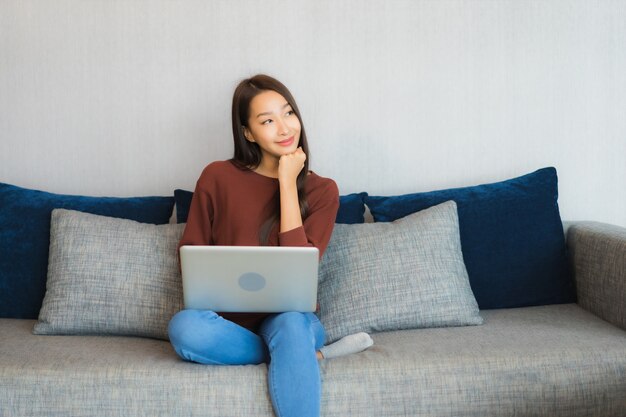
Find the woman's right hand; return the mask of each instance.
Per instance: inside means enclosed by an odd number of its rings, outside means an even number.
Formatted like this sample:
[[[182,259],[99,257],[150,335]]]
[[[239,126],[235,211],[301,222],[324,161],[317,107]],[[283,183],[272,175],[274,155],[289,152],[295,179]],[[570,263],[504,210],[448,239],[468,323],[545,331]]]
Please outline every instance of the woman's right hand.
[[[283,184],[295,183],[299,174],[302,170],[306,159],[306,155],[302,149],[302,147],[298,147],[295,152],[281,156],[279,160],[278,175],[279,181]]]

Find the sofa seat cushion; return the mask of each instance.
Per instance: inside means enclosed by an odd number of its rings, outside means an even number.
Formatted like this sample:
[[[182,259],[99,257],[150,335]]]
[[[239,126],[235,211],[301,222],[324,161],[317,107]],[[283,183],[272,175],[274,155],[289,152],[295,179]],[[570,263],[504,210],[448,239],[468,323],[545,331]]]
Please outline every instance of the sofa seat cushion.
[[[483,311],[484,326],[406,330],[374,334],[375,346],[362,353],[321,362],[323,386],[322,416],[459,416],[623,416],[626,401],[626,333],[573,304]],[[178,359],[168,342],[134,337],[94,336],[38,336],[31,334],[33,320],[0,319],[0,403],[6,416],[41,415],[106,416],[273,416],[266,386],[266,366],[219,367],[190,364]]]

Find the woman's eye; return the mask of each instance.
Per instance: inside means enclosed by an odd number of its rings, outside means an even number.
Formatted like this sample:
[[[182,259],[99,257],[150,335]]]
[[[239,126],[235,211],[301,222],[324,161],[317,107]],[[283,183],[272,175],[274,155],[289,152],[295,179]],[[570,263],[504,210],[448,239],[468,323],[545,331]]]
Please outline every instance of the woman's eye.
[[[272,122],[272,120],[270,119],[263,121],[262,124],[269,124],[267,123]]]
[[[295,113],[293,112],[295,111],[291,110],[287,112],[287,115],[291,115]]]

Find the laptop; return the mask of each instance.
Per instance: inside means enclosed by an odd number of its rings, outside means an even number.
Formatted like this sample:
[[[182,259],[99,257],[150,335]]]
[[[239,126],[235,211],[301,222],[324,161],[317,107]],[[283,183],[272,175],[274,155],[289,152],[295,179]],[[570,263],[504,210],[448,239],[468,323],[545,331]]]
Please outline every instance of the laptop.
[[[185,245],[180,248],[181,265],[183,284],[184,306],[188,309],[207,309],[218,312],[264,312],[268,313],[289,311],[310,312],[316,311],[318,278],[319,252],[316,247],[219,246]]]

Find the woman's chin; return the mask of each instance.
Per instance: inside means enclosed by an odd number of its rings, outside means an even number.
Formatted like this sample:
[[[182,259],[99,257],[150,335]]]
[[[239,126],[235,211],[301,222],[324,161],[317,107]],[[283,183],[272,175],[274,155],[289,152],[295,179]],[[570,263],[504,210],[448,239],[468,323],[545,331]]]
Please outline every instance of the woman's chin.
[[[276,154],[280,159],[280,156],[287,155],[294,153],[297,149],[297,145],[293,145],[288,147],[287,147],[277,150],[277,154]]]

